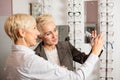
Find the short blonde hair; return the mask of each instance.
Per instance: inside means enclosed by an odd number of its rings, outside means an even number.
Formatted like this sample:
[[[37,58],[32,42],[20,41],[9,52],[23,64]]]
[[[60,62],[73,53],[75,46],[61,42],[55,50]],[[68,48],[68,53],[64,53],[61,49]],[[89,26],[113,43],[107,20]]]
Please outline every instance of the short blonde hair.
[[[16,14],[9,16],[6,20],[4,26],[4,28],[6,33],[14,42],[17,41],[18,37],[20,37],[19,32],[18,34],[18,29],[22,28],[27,29],[29,27],[31,27],[31,25],[36,24],[36,20],[34,19],[35,18],[27,14]]]
[[[41,30],[42,27],[43,26],[48,23],[54,21],[53,16],[50,14],[43,14],[41,15],[36,18],[37,26],[37,27],[40,33],[41,32],[42,33],[42,31],[41,31],[42,29]]]

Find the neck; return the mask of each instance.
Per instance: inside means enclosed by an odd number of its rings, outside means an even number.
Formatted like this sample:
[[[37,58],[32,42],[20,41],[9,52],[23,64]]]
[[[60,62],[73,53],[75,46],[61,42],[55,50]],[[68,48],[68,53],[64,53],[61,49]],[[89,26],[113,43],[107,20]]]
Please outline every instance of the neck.
[[[50,46],[52,45],[44,45],[44,48],[47,50],[52,50],[56,48],[56,46],[54,45]]]
[[[15,42],[13,42],[17,45],[23,45],[29,47],[29,45],[27,45],[25,41],[23,41],[25,40],[21,38],[19,39]]]

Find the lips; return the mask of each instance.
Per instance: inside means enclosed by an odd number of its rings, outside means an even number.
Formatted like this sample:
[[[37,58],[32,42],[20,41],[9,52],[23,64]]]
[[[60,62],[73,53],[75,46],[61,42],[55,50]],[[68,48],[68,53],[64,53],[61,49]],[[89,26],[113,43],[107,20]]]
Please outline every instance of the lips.
[[[58,39],[56,38],[56,39],[51,40],[54,42],[58,41]]]

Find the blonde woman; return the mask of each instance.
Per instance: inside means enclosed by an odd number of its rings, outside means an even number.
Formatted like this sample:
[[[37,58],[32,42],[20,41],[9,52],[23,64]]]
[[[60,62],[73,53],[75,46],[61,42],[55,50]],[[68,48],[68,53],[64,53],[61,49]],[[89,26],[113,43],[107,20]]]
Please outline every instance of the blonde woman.
[[[39,37],[39,38],[41,41],[35,49],[37,56],[38,54],[41,58],[42,57],[47,60],[55,64],[59,64],[58,65],[67,67],[67,69],[75,71],[74,70],[73,61],[82,64],[85,62],[91,53],[91,50],[90,53],[88,55],[83,52],[82,52],[77,49],[68,41],[58,41],[59,37],[58,34],[59,34],[55,23],[54,20],[53,16],[50,14],[43,14],[39,16],[38,16],[36,20],[37,22],[37,27],[39,31],[42,34]],[[97,32],[95,32],[93,36],[95,35],[96,36],[97,36],[96,33]]]
[[[80,70],[79,70],[75,72],[70,71],[65,68],[59,66],[55,64],[53,64],[47,61],[41,57],[37,56],[34,51],[29,48],[30,47],[36,45],[36,40],[38,35],[40,35],[40,34],[37,29],[36,25],[36,21],[35,20],[32,16],[25,14],[15,14],[8,17],[5,22],[5,26],[4,26],[6,34],[10,37],[13,42],[13,44],[11,48],[12,49],[7,61],[5,70],[6,74],[6,80],[85,80],[86,77],[90,74],[93,69],[95,64],[98,60],[98,56],[100,52],[103,45],[103,39],[101,35],[100,35],[96,38],[95,43],[93,47],[91,55],[89,57],[83,65],[84,66],[81,66]]]

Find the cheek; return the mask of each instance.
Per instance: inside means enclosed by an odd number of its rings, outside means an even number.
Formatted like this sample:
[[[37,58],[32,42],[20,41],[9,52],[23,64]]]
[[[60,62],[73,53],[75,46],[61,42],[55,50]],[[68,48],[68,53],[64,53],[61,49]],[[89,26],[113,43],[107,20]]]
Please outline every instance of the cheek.
[[[58,35],[59,34],[57,30],[56,35]]]
[[[46,41],[50,41],[51,39],[47,37],[48,38],[45,38]]]
[[[44,40],[46,42],[50,42],[51,41],[51,37],[49,36],[50,37],[45,37]]]
[[[30,34],[29,37],[30,39],[28,40],[32,40],[29,42],[35,42],[36,40],[35,36],[37,35],[34,34]]]

